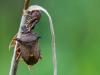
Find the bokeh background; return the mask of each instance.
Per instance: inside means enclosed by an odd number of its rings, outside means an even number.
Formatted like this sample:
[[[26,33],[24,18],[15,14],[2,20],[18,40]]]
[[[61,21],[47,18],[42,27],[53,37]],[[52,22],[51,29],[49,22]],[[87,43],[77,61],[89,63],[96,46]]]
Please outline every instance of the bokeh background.
[[[48,11],[51,15],[53,20],[56,37],[57,56],[58,66],[58,75],[100,75],[100,0],[31,0],[31,4],[37,4],[42,6],[48,10]],[[8,75],[10,67],[10,65],[13,53],[13,49],[12,48],[10,52],[8,49],[9,44],[13,36],[17,33],[19,26],[22,12],[23,4],[24,0],[0,0],[0,75]],[[44,59],[40,60],[38,64],[34,65],[31,72],[29,71],[26,64],[21,60],[20,61],[18,69],[17,75],[53,75],[52,55],[51,48],[51,39],[48,20],[47,15],[43,14],[41,20],[37,25],[34,31],[34,32],[38,32],[41,37],[42,37],[40,40],[40,47],[43,58]]]

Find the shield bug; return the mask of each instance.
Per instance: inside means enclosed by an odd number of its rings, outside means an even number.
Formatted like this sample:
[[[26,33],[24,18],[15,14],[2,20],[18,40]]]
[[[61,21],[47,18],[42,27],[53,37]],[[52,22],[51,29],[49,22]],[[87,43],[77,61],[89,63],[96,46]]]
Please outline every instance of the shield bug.
[[[16,38],[16,42],[17,40],[20,46],[19,49],[20,47],[21,55],[24,60],[28,65],[32,65],[37,63],[40,57],[40,53],[39,48],[38,41],[40,37],[35,33],[26,33],[28,34],[24,33],[25,34],[22,34],[20,38]]]
[[[21,56],[22,58],[29,67],[30,69],[32,65],[36,64],[39,60],[40,58],[41,60],[41,57],[39,49],[39,43],[38,42],[40,37],[35,33],[29,32],[27,33],[22,33],[20,37],[21,38],[15,38],[14,40],[18,42],[18,46],[16,52],[16,60],[18,60]]]

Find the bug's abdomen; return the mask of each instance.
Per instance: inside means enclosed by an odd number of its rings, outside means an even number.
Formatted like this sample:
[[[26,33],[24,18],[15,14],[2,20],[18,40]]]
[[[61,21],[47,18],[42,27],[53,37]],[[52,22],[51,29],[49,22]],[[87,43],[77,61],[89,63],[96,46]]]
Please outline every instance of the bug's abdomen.
[[[22,46],[21,52],[23,60],[27,63],[25,64],[32,65],[36,64],[41,57],[40,56],[40,52],[37,46],[39,45],[36,43],[34,43],[36,44],[31,47],[25,47],[27,46],[23,47]]]

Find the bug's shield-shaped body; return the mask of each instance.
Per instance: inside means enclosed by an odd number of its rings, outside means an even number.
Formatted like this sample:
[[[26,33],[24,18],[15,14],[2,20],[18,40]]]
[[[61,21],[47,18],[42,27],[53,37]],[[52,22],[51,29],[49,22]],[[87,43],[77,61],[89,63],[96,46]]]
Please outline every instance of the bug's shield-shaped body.
[[[16,39],[18,42],[19,47],[21,54],[21,56],[26,63],[26,64],[31,65],[32,65],[36,64],[41,57],[40,54],[39,48],[38,41],[40,37],[35,33],[34,33],[28,32],[30,33],[25,34],[27,33],[22,33],[21,37],[20,38],[16,38]]]

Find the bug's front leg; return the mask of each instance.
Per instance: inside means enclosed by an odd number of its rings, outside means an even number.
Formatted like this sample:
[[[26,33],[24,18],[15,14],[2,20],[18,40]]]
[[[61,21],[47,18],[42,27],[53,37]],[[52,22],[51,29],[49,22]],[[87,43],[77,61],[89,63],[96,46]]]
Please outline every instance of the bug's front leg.
[[[12,39],[9,45],[9,49],[12,47],[14,47],[16,43],[16,41],[17,33]]]
[[[21,55],[20,47],[17,47],[16,52],[16,61],[18,61]]]

